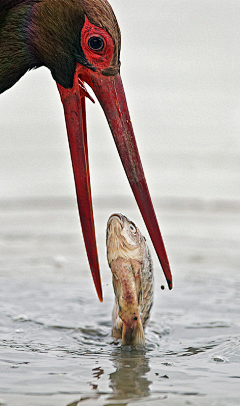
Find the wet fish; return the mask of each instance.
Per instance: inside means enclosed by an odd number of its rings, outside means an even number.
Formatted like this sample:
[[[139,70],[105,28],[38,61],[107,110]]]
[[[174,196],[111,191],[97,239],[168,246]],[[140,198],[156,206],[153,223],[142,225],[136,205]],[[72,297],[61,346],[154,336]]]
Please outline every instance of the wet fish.
[[[112,272],[112,278],[115,295],[115,302],[112,317],[112,333],[113,337],[122,338],[122,345],[145,345],[144,329],[149,319],[153,301],[153,268],[151,255],[145,238],[135,224],[122,214],[114,214],[110,216],[107,225],[107,236],[106,240],[107,248],[107,257],[109,266]]]

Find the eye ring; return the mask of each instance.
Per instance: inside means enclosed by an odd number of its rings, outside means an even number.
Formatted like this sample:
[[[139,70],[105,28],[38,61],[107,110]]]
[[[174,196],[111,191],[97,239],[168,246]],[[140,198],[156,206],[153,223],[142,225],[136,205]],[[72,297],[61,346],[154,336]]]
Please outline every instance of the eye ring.
[[[91,50],[95,52],[99,52],[103,50],[105,43],[103,38],[99,35],[94,35],[96,36],[91,36],[88,40],[88,45]]]

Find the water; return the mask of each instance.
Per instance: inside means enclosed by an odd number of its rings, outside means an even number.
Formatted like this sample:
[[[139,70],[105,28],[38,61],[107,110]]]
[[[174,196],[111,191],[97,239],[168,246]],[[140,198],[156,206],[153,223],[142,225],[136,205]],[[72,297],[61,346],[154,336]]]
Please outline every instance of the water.
[[[104,301],[102,305],[97,300],[84,254],[83,244],[80,239],[74,201],[66,200],[60,201],[22,202],[11,205],[1,205],[1,245],[0,300],[1,312],[0,337],[0,390],[3,404],[16,405],[67,405],[72,404],[121,405],[142,403],[148,405],[239,405],[240,359],[240,328],[239,317],[240,279],[238,270],[240,257],[240,226],[239,207],[222,207],[212,204],[186,206],[179,201],[180,210],[163,203],[156,206],[163,216],[168,229],[165,238],[174,271],[174,291],[159,289],[165,283],[155,257],[155,272],[156,280],[154,310],[146,335],[146,350],[121,349],[120,345],[111,338],[111,309],[113,305],[113,295],[110,272],[105,255],[105,226],[111,205],[97,201],[95,212],[101,231],[98,236],[103,281]],[[134,219],[134,208],[123,199],[119,202],[128,216]]]
[[[80,230],[74,194],[74,189],[61,104],[54,84],[45,68],[29,73],[13,88],[0,97],[0,130],[1,134],[0,173],[0,404],[13,406],[98,405],[201,405],[212,406],[239,405],[240,389],[240,325],[239,318],[240,278],[239,274],[240,252],[240,140],[239,136],[240,86],[239,22],[240,6],[236,1],[167,1],[131,2],[124,0],[120,3],[114,0],[112,3],[123,32],[122,73],[136,135],[148,181],[173,271],[174,290],[169,292],[155,254],[155,299],[151,321],[146,331],[146,350],[123,349],[111,336],[111,311],[113,304],[111,277],[105,254],[105,231],[107,219],[112,212],[121,211],[135,222],[147,237],[146,231],[126,180],[101,110],[97,105],[88,105],[90,163],[99,256],[103,282],[104,301],[101,305],[96,296],[88,267]]]

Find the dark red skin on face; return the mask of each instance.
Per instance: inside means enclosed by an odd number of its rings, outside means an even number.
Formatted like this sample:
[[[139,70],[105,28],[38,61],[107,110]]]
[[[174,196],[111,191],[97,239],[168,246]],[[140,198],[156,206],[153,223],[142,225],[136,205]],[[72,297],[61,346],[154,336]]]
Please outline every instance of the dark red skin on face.
[[[82,49],[87,59],[97,70],[101,70],[107,68],[110,64],[112,60],[114,50],[114,46],[113,41],[111,37],[107,32],[100,28],[90,23],[87,17],[85,17],[85,22],[81,34],[81,43]],[[104,42],[104,46],[102,51],[95,52],[88,46],[88,39],[92,36],[100,37]]]

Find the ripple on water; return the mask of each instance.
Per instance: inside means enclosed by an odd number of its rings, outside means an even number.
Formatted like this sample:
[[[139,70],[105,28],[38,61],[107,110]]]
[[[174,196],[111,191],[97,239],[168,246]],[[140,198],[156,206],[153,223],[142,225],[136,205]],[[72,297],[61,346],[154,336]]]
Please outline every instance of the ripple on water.
[[[238,318],[236,296],[240,285],[224,279],[224,273],[219,277],[214,289],[212,283],[216,275],[209,270],[209,285],[205,284],[205,276],[197,272],[191,280],[192,269],[184,270],[180,282],[176,283],[174,292],[161,291],[155,298],[153,313],[146,331],[146,347],[133,349],[129,347],[122,348],[120,342],[111,337],[111,315],[113,303],[112,286],[106,287],[104,303],[100,305],[95,297],[93,289],[83,270],[83,284],[79,287],[79,275],[69,269],[55,267],[50,272],[47,268],[33,277],[27,271],[12,278],[7,275],[1,276],[0,367],[0,389],[3,394],[12,394],[14,380],[14,391],[20,396],[35,396],[31,403],[37,405],[35,400],[46,395],[45,405],[49,406],[49,400],[60,394],[69,397],[65,404],[86,404],[110,405],[115,404],[153,404],[186,405],[186,402],[204,405],[203,400],[211,398],[220,400],[229,393],[233,398],[239,391],[239,366],[240,362],[239,344],[240,332]],[[201,283],[195,283],[199,278]]]

